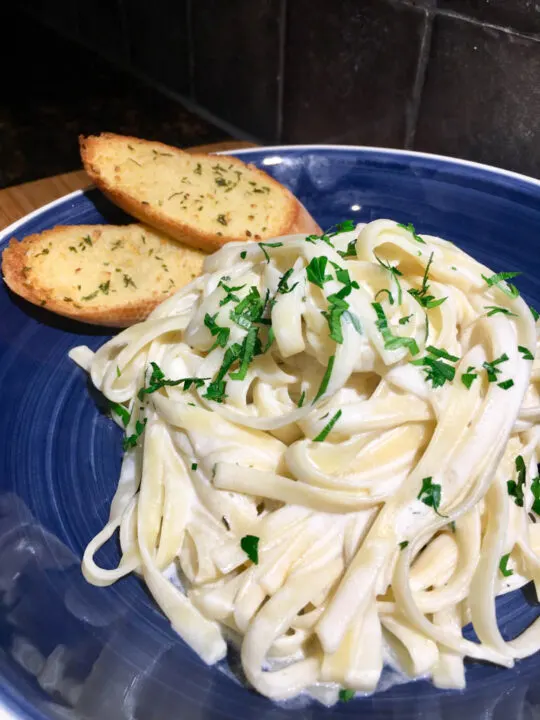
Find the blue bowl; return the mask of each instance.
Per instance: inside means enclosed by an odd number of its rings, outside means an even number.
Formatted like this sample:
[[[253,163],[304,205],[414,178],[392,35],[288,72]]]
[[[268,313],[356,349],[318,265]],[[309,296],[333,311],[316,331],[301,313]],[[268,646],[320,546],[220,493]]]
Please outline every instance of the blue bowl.
[[[109,420],[86,379],[67,357],[68,349],[83,343],[96,350],[108,337],[107,330],[61,319],[16,297],[2,283],[0,293],[0,716],[31,718],[77,718],[107,720],[158,720],[227,718],[237,720],[321,719],[330,717],[462,719],[467,718],[528,718],[540,713],[540,655],[524,659],[509,670],[480,663],[468,663],[466,691],[440,691],[423,681],[394,686],[386,691],[328,709],[304,699],[279,706],[244,687],[239,680],[238,660],[234,655],[220,668],[207,668],[173,632],[138,579],[131,576],[108,588],[91,588],[80,575],[80,560],[86,543],[105,523],[121,465],[120,430]],[[264,169],[294,191],[323,228],[350,217],[360,222],[387,217],[415,225],[418,232],[444,236],[496,271],[523,271],[517,285],[528,302],[540,307],[539,259],[536,239],[540,225],[540,181],[472,163],[416,153],[353,147],[301,146],[240,151],[234,154]],[[97,190],[74,193],[28,216],[0,235],[0,244],[62,224],[126,222],[130,219],[106,201]],[[498,616],[504,637],[514,637],[540,613],[530,586],[497,600]],[[118,561],[118,547],[111,541],[100,553],[97,560],[111,566]]]

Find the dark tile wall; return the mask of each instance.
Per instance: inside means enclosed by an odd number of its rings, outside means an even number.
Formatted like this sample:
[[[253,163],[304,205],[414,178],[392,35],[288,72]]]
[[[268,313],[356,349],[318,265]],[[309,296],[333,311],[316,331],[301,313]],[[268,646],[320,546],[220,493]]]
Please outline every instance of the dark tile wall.
[[[540,176],[540,0],[213,0],[54,0],[21,0],[36,15],[47,16],[50,6],[69,8],[69,19],[57,9],[45,20],[117,61],[165,87],[212,115],[225,126],[268,142],[341,142],[413,148],[480,160]]]
[[[281,0],[197,0],[192,3],[193,91],[194,99],[217,115],[239,127],[243,127],[262,138],[274,140],[278,132],[278,98],[280,75],[280,39],[282,28]]]
[[[127,0],[124,11],[131,62],[134,68],[152,77],[156,82],[164,85],[179,93],[188,95],[190,88],[189,59],[188,1],[183,0]]]
[[[540,176],[540,45],[537,41],[518,36],[508,36],[505,32],[451,17],[437,17],[435,21],[431,49],[423,92],[415,143],[417,149],[460,156],[505,167],[518,169],[529,174]]]
[[[405,141],[406,117],[414,85],[423,29],[423,14],[406,6],[368,0],[294,0],[288,4],[283,113],[283,134],[286,141],[302,143],[323,140],[342,140],[347,142],[400,147]]]

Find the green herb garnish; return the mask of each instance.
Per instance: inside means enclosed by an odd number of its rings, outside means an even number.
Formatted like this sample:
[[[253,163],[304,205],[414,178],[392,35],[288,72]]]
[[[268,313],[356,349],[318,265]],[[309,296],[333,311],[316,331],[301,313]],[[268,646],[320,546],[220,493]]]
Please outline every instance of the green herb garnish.
[[[487,372],[488,382],[497,382],[498,379],[497,376],[501,371],[497,366],[502,363],[508,361],[508,357],[505,352],[498,358],[490,362],[484,362],[483,367]]]
[[[432,483],[432,476],[423,479],[421,489],[417,497],[420,500],[426,505],[433,508],[437,514],[443,517],[447,517],[440,514],[438,509],[440,505],[441,497],[441,485]]]
[[[431,381],[433,388],[441,387],[448,381],[452,381],[455,376],[455,368],[446,361],[454,362],[458,362],[459,358],[450,354],[446,350],[428,346],[426,350],[428,354],[423,358],[411,361],[411,364],[423,367],[426,377],[426,381]]]
[[[288,281],[294,270],[294,268],[290,268],[282,275],[278,283],[277,289],[277,293],[283,294],[287,294],[293,291],[298,284],[298,281],[291,287],[288,286]]]
[[[377,292],[374,299],[377,300],[377,299],[382,293],[386,293],[389,301],[390,305],[394,305],[394,299],[392,293],[387,289],[383,288]],[[400,324],[402,324],[401,321],[400,319]]]
[[[226,294],[224,298],[220,301],[219,305],[223,306],[230,302],[239,302],[239,299],[234,293],[243,289],[246,285],[232,287],[225,284],[222,279],[218,284],[218,287],[220,287],[224,290]]]
[[[414,297],[421,306],[427,309],[432,309],[442,304],[447,299],[446,297],[437,299],[432,295],[428,294],[430,286],[428,280],[429,274],[429,270],[433,260],[434,253],[432,252],[426,266],[421,288],[419,289],[409,289],[408,292],[412,297]]]
[[[519,276],[521,272],[501,272],[496,274],[495,274],[488,278],[482,274],[481,276],[488,286],[489,287],[496,286],[509,297],[514,298],[519,297],[519,292],[513,284],[504,282],[509,279]]]
[[[409,542],[407,541],[403,541],[399,543],[399,546],[401,550],[405,549],[408,546]]]
[[[298,408],[300,408],[303,406],[306,395],[306,393],[304,390],[301,394],[297,404]]]
[[[540,515],[540,476],[537,476],[531,480],[531,491],[534,497],[534,501],[532,505],[532,509],[536,514]]]
[[[258,244],[262,251],[268,264],[270,261],[270,257],[266,249],[265,250],[266,247],[273,248],[282,247],[283,243],[280,242],[272,243],[259,242]]]
[[[164,387],[172,387],[182,385],[182,391],[188,391],[193,385],[196,389],[202,387],[209,378],[202,378],[190,377],[173,380],[167,379],[162,371],[155,362],[151,362],[152,372],[148,386],[140,389],[138,393],[138,398],[142,401],[145,395],[154,393]]]
[[[191,470],[195,471],[196,469],[197,471],[198,465],[197,463],[196,463],[192,463],[191,466]]]
[[[474,380],[479,376],[474,370],[474,366],[469,366],[466,373],[462,373],[461,379],[466,388],[470,389]]]
[[[402,228],[411,233],[414,239],[418,242],[424,244],[426,244],[424,240],[417,234],[414,226],[411,222],[406,225],[398,222],[397,227],[398,227]]]
[[[514,381],[511,379],[506,379],[508,380],[498,383],[498,387],[499,387],[504,390],[507,390],[514,386]]]
[[[526,479],[526,468],[524,460],[522,456],[518,455],[515,460],[515,466],[517,473],[517,480],[507,480],[507,492],[514,500],[515,504],[519,507],[523,507],[524,501],[524,490]]]
[[[348,702],[354,698],[355,696],[355,691],[351,689],[341,689],[339,692],[339,700],[343,702]]]
[[[306,271],[308,280],[322,289],[324,285],[324,283],[332,279],[331,275],[326,275],[326,268],[328,260],[326,256],[322,256],[318,257],[314,257],[306,267]]]
[[[529,349],[523,346],[518,346],[518,351],[522,353],[523,359],[528,360],[534,360],[534,356]]]
[[[124,451],[136,447],[139,439],[143,432],[147,422],[146,418],[141,422],[137,419],[135,426],[135,433],[129,436],[124,437],[123,442],[123,447]]]
[[[336,423],[342,415],[342,411],[343,410],[339,409],[319,434],[314,438],[314,442],[323,442],[331,431]]]
[[[204,324],[209,330],[212,336],[217,338],[209,351],[210,352],[217,347],[225,347],[228,341],[230,333],[230,328],[226,327],[222,327],[217,324],[215,319],[219,313],[215,313],[212,317],[207,312],[204,319]]]
[[[507,577],[513,575],[513,570],[507,568],[507,564],[510,556],[510,554],[503,555],[500,560],[499,569],[501,573],[504,577]]]
[[[258,563],[258,553],[259,537],[251,535],[247,535],[242,537],[240,542],[241,548],[252,562],[257,565]]]
[[[490,305],[492,306],[485,306],[485,309],[489,311],[486,315],[489,317],[499,313],[509,316],[518,317],[516,314],[510,311],[506,308]]]
[[[536,321],[539,319],[540,315],[533,306],[529,306],[529,308],[534,319]]]
[[[389,327],[387,319],[383,309],[380,303],[374,302],[372,306],[377,316],[376,327],[380,331],[384,341],[384,347],[388,350],[395,350],[404,347],[408,348],[412,356],[415,355],[420,351],[416,342],[413,338],[394,336]]]
[[[122,404],[110,402],[110,406],[111,410],[119,416],[124,426],[127,427],[131,418],[131,414]]]
[[[325,372],[321,382],[320,386],[316,395],[312,402],[313,405],[326,391],[329,383],[335,360],[335,356],[330,356],[328,361],[328,365]]]
[[[402,290],[401,285],[398,278],[402,276],[403,274],[397,267],[393,266],[389,263],[386,263],[380,259],[376,254],[375,257],[380,265],[390,273],[392,277],[396,284],[398,293],[398,304],[401,305],[402,301]]]
[[[400,325],[404,325],[408,323],[413,316],[413,314],[410,314],[410,315],[403,317],[399,319],[399,323]]]

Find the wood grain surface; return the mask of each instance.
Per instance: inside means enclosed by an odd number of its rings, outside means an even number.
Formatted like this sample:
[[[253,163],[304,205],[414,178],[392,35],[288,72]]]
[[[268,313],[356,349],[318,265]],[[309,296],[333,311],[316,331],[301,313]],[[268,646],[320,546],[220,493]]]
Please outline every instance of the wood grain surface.
[[[92,184],[83,169],[11,187],[0,191],[0,230],[42,206],[76,190],[88,187]],[[186,152],[207,152],[230,151],[243,148],[257,147],[254,143],[243,141],[227,141],[225,142],[186,148]]]

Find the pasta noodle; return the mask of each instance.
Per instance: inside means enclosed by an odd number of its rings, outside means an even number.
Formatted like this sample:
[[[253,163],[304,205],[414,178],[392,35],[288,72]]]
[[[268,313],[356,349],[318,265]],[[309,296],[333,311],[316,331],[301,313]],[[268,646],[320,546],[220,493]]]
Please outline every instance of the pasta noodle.
[[[540,648],[540,620],[509,642],[500,635],[495,614],[495,596],[540,579],[540,479],[537,473],[540,419],[540,375],[535,318],[505,273],[495,274],[449,242],[386,219],[363,226],[345,222],[321,237],[292,235],[266,243],[230,243],[206,260],[204,274],[158,307],[147,320],[118,334],[94,354],[84,346],[69,353],[110,401],[114,417],[125,429],[123,466],[107,525],[88,545],[81,565],[87,581],[103,587],[134,571],[140,575],[176,631],[207,664],[224,658],[229,631],[240,637],[243,668],[250,683],[262,694],[279,701],[323,685],[329,703],[348,693],[376,691],[384,664],[392,661],[411,677],[429,676],[438,687],[463,688],[466,656],[507,666]],[[123,558],[115,570],[102,569],[94,563],[95,552],[118,530]],[[479,642],[466,640],[461,629],[471,620]]]

